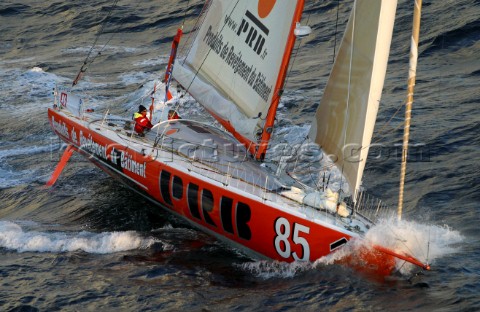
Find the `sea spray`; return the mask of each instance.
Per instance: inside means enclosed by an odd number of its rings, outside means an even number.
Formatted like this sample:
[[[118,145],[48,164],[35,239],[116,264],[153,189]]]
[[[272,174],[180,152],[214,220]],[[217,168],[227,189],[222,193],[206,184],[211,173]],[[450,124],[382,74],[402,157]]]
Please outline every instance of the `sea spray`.
[[[457,231],[453,230],[446,226],[442,226],[427,224],[422,224],[411,221],[399,221],[391,219],[387,220],[382,220],[376,225],[370,229],[364,240],[352,240],[347,244],[341,248],[330,254],[317,260],[313,263],[299,262],[288,263],[275,261],[257,261],[244,263],[237,265],[240,269],[255,276],[266,280],[274,278],[292,278],[307,271],[333,265],[340,265],[344,259],[356,254],[359,250],[364,249],[366,245],[376,244],[393,250],[398,253],[405,253],[410,254],[422,261],[430,263],[439,258],[458,251],[458,244],[464,240],[463,236]],[[396,271],[405,276],[410,276],[417,267],[402,260],[396,260]]]
[[[80,232],[73,233],[55,232],[24,231],[20,225],[9,221],[0,221],[0,248],[4,248],[21,252],[65,252],[82,250],[88,253],[104,254],[137,249],[146,249],[158,241],[152,238],[143,238],[137,233],[132,231],[120,232],[106,232],[102,233]]]
[[[352,240],[342,248],[327,256],[320,258],[315,262],[315,266],[324,265],[331,265],[340,262],[344,259],[356,254],[360,249],[374,245],[378,245],[392,250],[400,254],[410,254],[425,263],[433,264],[436,259],[458,251],[458,244],[464,240],[463,236],[457,231],[453,230],[446,226],[441,226],[429,224],[422,224],[407,220],[398,221],[395,219],[389,219],[380,221],[369,230],[363,240]],[[399,259],[396,259],[396,270],[403,275],[408,276],[418,267]]]
[[[422,261],[426,263],[431,263],[439,258],[459,251],[458,244],[462,242],[465,238],[459,232],[451,229],[447,226],[441,226],[430,224],[422,224],[413,221],[390,219],[388,220],[382,220],[369,230],[366,236],[366,241],[389,248],[397,252],[410,254]],[[407,274],[411,273],[414,267],[413,265],[403,265],[404,261],[397,261],[397,269],[403,274]]]

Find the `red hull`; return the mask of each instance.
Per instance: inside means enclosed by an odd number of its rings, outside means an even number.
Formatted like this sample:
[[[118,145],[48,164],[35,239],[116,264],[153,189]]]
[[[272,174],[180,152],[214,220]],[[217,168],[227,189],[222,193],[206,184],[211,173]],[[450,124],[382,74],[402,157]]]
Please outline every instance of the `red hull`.
[[[299,212],[278,207],[270,202],[206,178],[170,163],[157,160],[148,155],[143,154],[110,139],[91,123],[88,129],[81,119],[68,116],[54,109],[48,109],[48,116],[53,129],[63,140],[76,148],[101,168],[121,178],[127,184],[157,204],[187,221],[196,227],[242,250],[247,254],[258,259],[271,259],[289,262],[297,260],[312,262],[331,253],[356,235],[339,227],[320,221],[312,222]],[[389,275],[394,267],[394,257],[384,252],[365,255],[369,268],[377,267],[380,275]]]

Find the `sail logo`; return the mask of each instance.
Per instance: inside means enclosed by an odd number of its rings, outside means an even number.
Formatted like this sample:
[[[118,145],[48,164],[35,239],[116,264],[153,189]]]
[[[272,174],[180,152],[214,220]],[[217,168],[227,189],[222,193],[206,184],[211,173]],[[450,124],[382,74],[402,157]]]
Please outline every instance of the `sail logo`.
[[[256,52],[257,55],[261,55],[264,59],[266,51],[264,51],[264,47],[266,40],[266,38],[269,34],[270,30],[256,17],[248,10],[247,10],[241,22],[240,26],[237,31],[237,36],[241,37],[244,36],[245,38],[245,43]]]
[[[271,12],[276,3],[276,0],[259,0],[258,7],[258,13],[260,17],[260,18],[264,18],[268,16]]]
[[[60,102],[63,107],[67,107],[68,97],[67,93],[62,92],[60,96]]]

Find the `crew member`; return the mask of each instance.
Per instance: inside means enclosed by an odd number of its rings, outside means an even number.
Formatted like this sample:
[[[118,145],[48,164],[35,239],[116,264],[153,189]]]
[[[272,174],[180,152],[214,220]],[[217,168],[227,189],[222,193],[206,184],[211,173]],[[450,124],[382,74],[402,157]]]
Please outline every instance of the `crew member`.
[[[181,119],[181,118],[175,110],[169,110],[168,115],[168,120],[174,120]]]
[[[134,131],[140,136],[145,136],[144,131],[146,129],[150,130],[153,126],[150,121],[146,116],[147,112],[147,109],[142,105],[140,105],[139,108],[138,113],[137,111],[134,115],[135,125]]]

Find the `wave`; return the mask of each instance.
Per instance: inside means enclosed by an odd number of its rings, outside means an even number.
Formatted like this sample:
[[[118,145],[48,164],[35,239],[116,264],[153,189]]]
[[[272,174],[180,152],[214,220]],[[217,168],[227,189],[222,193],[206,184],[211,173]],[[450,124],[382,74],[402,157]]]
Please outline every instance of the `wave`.
[[[27,111],[38,111],[39,107],[46,107],[46,103],[50,104],[52,95],[52,91],[56,84],[67,81],[66,79],[54,74],[46,72],[41,68],[36,66],[27,70],[18,68],[8,69],[4,68],[0,68],[0,93],[2,93],[4,101],[0,104],[0,108],[4,109],[14,115],[23,114]]]
[[[52,143],[54,144],[40,146],[32,145],[34,146],[21,147],[9,149],[0,149],[0,160],[3,160],[5,158],[13,156],[28,155],[33,155],[45,153],[49,152],[58,151],[60,144],[58,143]]]
[[[0,247],[21,252],[52,252],[56,253],[63,252],[82,251],[95,254],[105,254],[138,249],[147,249],[158,241],[152,238],[143,238],[137,233],[132,231],[120,232],[112,232],[94,233],[83,231],[78,233],[56,232],[44,232],[25,230],[16,223],[8,221],[0,221]]]
[[[130,47],[116,46],[111,45],[107,46],[100,46],[98,45],[92,48],[92,46],[72,47],[61,49],[61,51],[64,56],[73,55],[79,55],[85,57],[91,50],[93,55],[97,54],[100,52],[104,53],[107,52],[111,53],[138,54],[143,53],[148,50],[145,48]]]
[[[11,170],[0,168],[0,190],[3,189],[13,187],[20,185],[29,183],[35,181],[41,180],[41,182],[46,181],[48,176],[43,175],[39,175],[37,171],[27,170]]]
[[[13,4],[8,7],[0,9],[0,16],[6,16],[4,17],[18,15],[22,13],[23,12],[27,12],[30,8],[31,7],[26,5],[20,4]]]
[[[255,276],[266,280],[270,279],[281,278],[292,278],[303,272],[310,270],[314,268],[311,263],[303,262],[298,262],[288,263],[275,261],[271,261],[261,260],[263,261],[248,262],[237,265],[240,269],[254,275]]]
[[[9,165],[9,158],[16,158],[24,156],[29,156],[41,154],[50,153],[50,157],[52,158],[54,152],[57,153],[60,147],[60,143],[53,143],[49,145],[37,146],[36,145],[23,147],[9,148],[11,146],[2,147],[0,150],[0,189],[12,187],[38,180],[42,181],[47,179],[48,174],[45,176],[41,167],[38,164],[35,168],[20,170]],[[49,157],[42,157],[43,161]]]
[[[446,48],[451,49],[454,51],[460,49],[464,49],[477,43],[480,38],[478,31],[480,24],[480,20],[476,20],[471,22],[456,29],[453,29],[446,32],[440,34],[433,39],[433,41],[428,44],[428,48],[423,52],[428,54],[433,52],[440,51]]]

